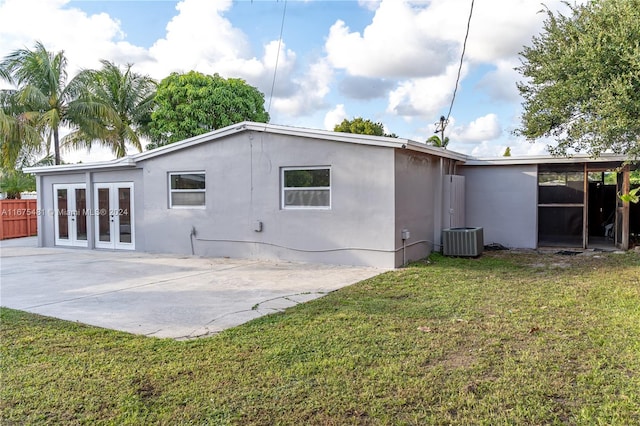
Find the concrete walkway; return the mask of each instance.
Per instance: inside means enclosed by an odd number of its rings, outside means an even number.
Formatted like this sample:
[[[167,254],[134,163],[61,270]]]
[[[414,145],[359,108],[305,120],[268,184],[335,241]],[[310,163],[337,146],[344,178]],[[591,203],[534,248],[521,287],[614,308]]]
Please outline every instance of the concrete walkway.
[[[161,255],[133,252],[54,248],[37,248],[35,238],[0,241],[0,305],[7,307],[97,326],[150,336],[184,339],[206,336],[251,320],[321,296],[329,292],[381,273],[381,269],[235,259],[205,258],[190,256]]]

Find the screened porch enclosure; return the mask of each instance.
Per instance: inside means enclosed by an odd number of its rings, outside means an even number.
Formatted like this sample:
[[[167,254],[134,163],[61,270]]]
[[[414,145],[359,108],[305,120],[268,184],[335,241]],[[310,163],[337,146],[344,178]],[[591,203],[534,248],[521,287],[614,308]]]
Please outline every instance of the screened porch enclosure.
[[[608,248],[628,248],[630,235],[629,224],[629,206],[617,197],[617,193],[628,191],[629,183],[629,166],[624,166],[620,163],[575,163],[573,164],[548,164],[538,166],[538,246],[545,247]]]
[[[584,202],[585,198],[584,189],[584,171],[582,165],[564,165],[560,166],[540,165],[538,172],[538,246],[560,246],[577,247],[582,246],[583,236]]]

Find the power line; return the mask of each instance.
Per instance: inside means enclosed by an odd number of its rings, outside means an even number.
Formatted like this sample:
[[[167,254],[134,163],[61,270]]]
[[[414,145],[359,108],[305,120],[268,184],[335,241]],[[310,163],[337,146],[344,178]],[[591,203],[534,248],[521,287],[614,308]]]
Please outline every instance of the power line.
[[[442,131],[444,134],[444,128],[447,124],[449,120],[454,103],[460,79],[462,66],[463,66],[463,61],[466,49],[466,46],[468,38],[471,20],[472,19],[474,4],[474,0],[472,0],[467,24],[466,32],[464,40],[458,71],[453,94],[449,109],[445,120],[443,126]]]
[[[279,59],[282,42],[285,19],[286,12],[287,0],[285,0],[284,5],[281,24],[280,33],[278,44],[278,48],[277,53],[273,77],[271,89],[267,111],[267,113],[270,113],[270,110],[274,91],[277,73]]]

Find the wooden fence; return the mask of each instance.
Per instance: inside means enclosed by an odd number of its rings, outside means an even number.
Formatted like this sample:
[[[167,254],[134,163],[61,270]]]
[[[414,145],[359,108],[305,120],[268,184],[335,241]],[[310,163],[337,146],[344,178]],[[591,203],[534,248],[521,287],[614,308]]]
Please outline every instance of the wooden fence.
[[[8,200],[0,200],[0,240],[37,235],[37,201],[34,199],[26,199]]]

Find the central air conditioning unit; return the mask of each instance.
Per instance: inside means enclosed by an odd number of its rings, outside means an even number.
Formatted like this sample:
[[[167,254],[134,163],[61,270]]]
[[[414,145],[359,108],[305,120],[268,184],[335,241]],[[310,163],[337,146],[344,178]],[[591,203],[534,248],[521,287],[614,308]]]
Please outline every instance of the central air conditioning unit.
[[[476,257],[482,254],[484,245],[483,240],[483,227],[477,227],[473,228],[469,227],[462,227],[458,228],[450,228],[442,230],[443,252],[444,256],[461,256]]]

